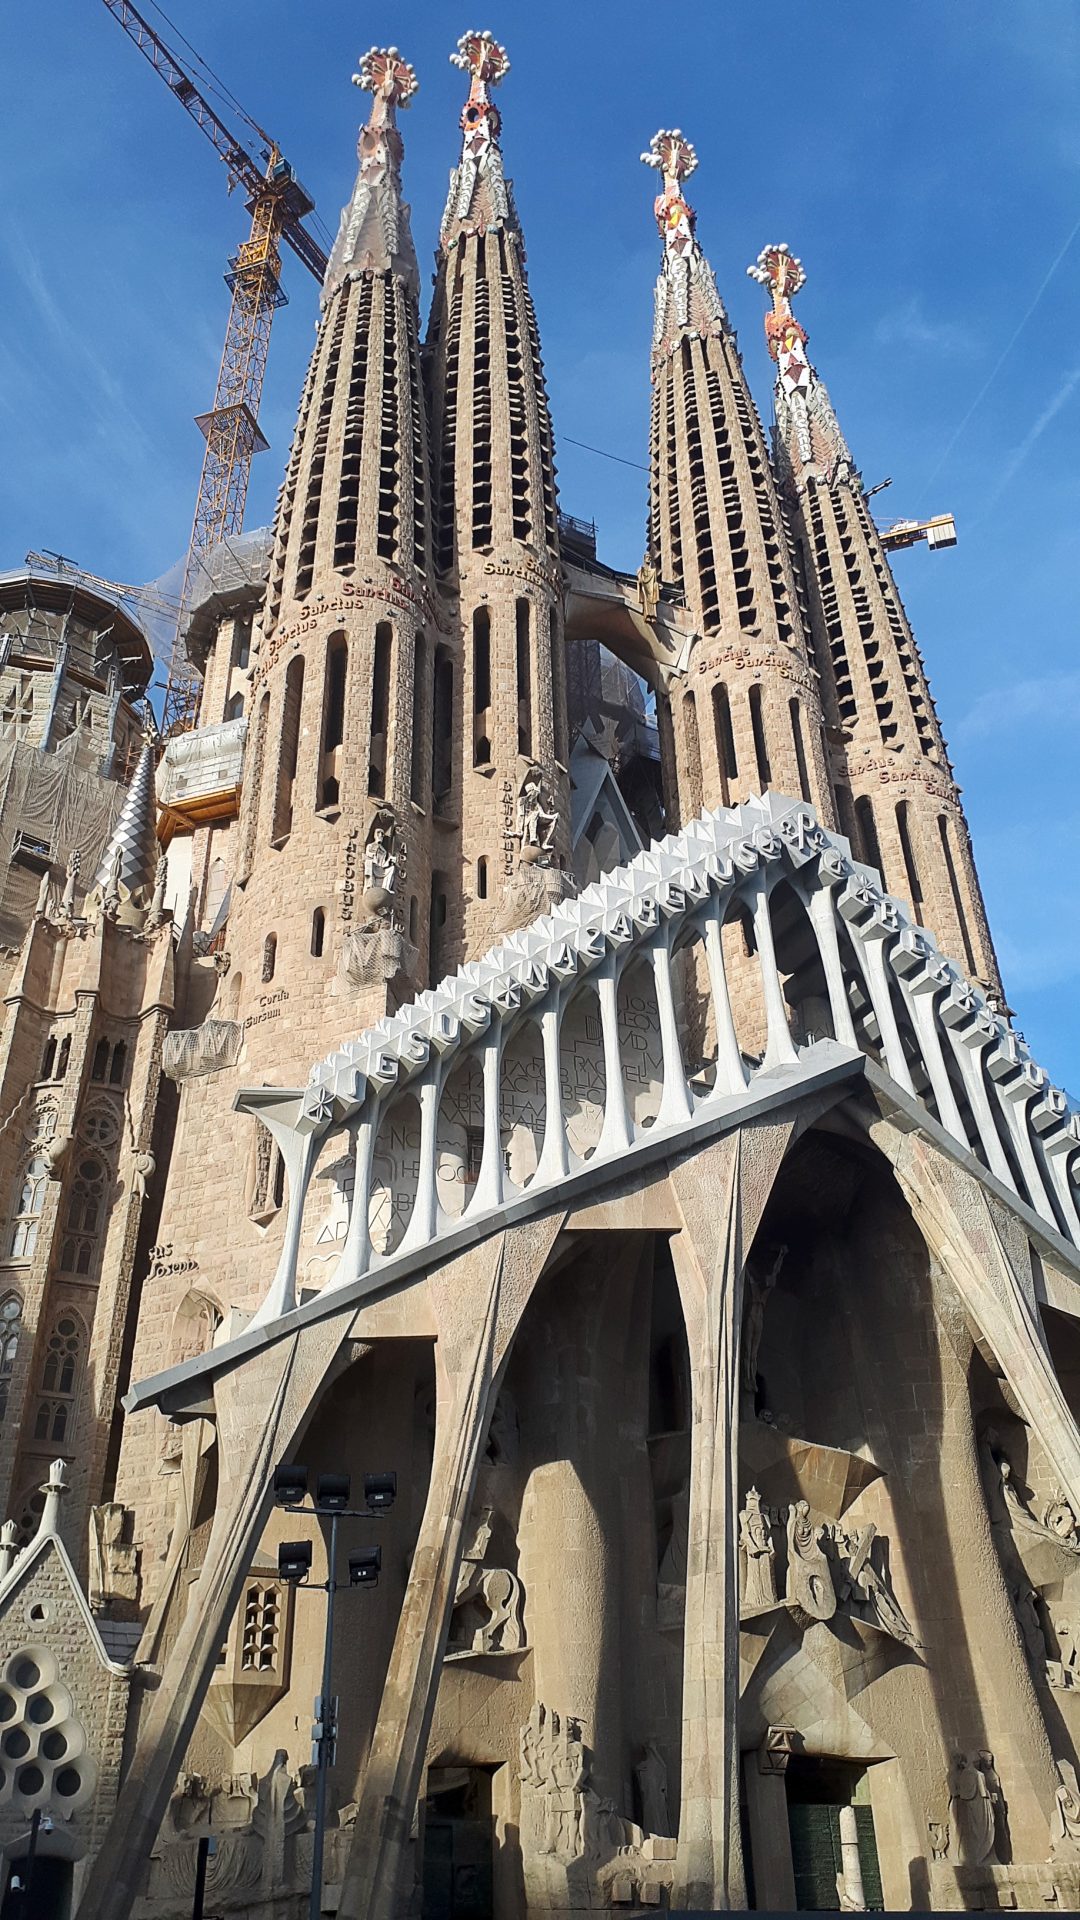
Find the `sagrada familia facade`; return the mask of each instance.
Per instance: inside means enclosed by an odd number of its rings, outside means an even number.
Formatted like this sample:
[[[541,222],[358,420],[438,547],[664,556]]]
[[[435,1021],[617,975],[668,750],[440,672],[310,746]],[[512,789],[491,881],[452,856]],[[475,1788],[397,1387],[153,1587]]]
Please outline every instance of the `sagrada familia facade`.
[[[697,156],[677,129],[652,139],[661,263],[656,283],[646,553],[636,575],[602,563],[592,526],[560,515],[539,337],[494,94],[510,63],[491,34],[466,34],[455,57],[468,89],[424,337],[397,119],[417,80],[396,49],[371,51],[356,77],[371,96],[272,531],[213,556],[186,637],[203,682],[199,725],[162,743],[139,728],[151,663],[144,633],[107,595],[26,569],[0,576],[0,1232],[0,1844],[37,1920],[179,1920],[299,1920],[312,1909],[347,1920],[507,1920],[601,1911],[1078,1909],[1080,1898],[1080,1230],[1080,1111],[1032,1058],[1005,1004],[961,801],[921,659],[855,465],[793,307],[805,275],[786,245],[759,254],[777,422],[769,445],[685,189]],[[341,1519],[331,1690],[339,1705],[323,1823],[310,1733],[321,1677],[329,1528],[274,1504],[274,1470],[301,1461],[310,1476],[349,1475],[359,1517]],[[391,1511],[366,1514],[365,1474],[397,1475]],[[379,1583],[347,1586],[348,1556],[379,1546]],[[289,1576],[298,1538],[314,1555],[306,1583]]]

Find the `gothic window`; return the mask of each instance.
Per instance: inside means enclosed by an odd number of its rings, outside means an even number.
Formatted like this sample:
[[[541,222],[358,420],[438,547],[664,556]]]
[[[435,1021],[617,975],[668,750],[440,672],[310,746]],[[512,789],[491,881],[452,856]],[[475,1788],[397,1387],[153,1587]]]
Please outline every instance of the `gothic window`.
[[[763,709],[763,690],[760,683],[755,683],[750,687],[749,700],[752,730],[760,791],[764,793],[771,785],[771,770],[765,731]]]
[[[106,1036],[97,1042],[92,1060],[91,1071],[91,1081],[117,1086],[124,1083],[126,1068],[126,1043],[122,1041],[111,1043]]]
[[[10,1257],[14,1259],[29,1259],[34,1253],[41,1214],[43,1210],[48,1176],[47,1163],[41,1151],[35,1151],[23,1166],[18,1179],[11,1225]]]
[[[720,779],[720,797],[723,805],[730,804],[730,785],[737,777],[737,760],[729,697],[726,685],[719,683],[713,687],[712,696],[715,738]]]
[[[65,1079],[69,1061],[71,1045],[71,1036],[65,1036],[61,1042],[57,1060],[56,1079],[61,1080]]]
[[[373,665],[369,759],[368,794],[380,798],[385,795],[393,628],[391,622],[381,622],[376,626]]]
[[[277,780],[271,838],[276,845],[287,838],[292,829],[294,789],[298,762],[301,714],[304,680],[304,659],[298,655],[290,661],[285,677]]]
[[[56,1036],[51,1036],[47,1042],[44,1052],[40,1077],[44,1081],[52,1080],[54,1074],[57,1049]]]
[[[81,1322],[72,1311],[63,1311],[57,1319],[46,1347],[40,1384],[41,1398],[38,1404],[34,1429],[34,1439],[62,1442],[69,1439],[74,1424],[75,1402],[83,1354],[84,1330]]]
[[[921,917],[923,898],[918,866],[910,828],[908,803],[905,799],[896,805],[896,822],[904,863],[909,897],[917,919]]]
[[[348,665],[348,644],[344,632],[332,635],[328,644],[324,685],[323,739],[318,804],[320,808],[336,807],[340,800],[340,751],[344,738],[346,689]]]
[[[797,699],[792,699],[789,704],[794,745],[800,785],[800,794],[805,801],[810,802],[809,779],[805,751],[802,723],[802,711],[800,703]]]
[[[424,633],[417,633],[414,640],[414,667],[412,697],[412,725],[410,775],[410,798],[419,808],[424,806],[425,745],[424,726],[427,703],[427,647]]]
[[[313,957],[322,957],[324,949],[325,933],[325,911],[321,908],[315,908],[312,919],[311,944],[311,953]]]
[[[237,620],[234,627],[232,657],[234,666],[240,670],[245,670],[249,667],[252,630],[252,617],[248,617]]]
[[[472,664],[474,729],[473,764],[478,766],[491,764],[490,724],[488,710],[491,704],[491,626],[490,611],[486,606],[474,610],[472,625],[473,639]]]
[[[488,894],[488,862],[486,856],[482,856],[477,860],[476,879],[476,894],[478,899],[486,899]]]
[[[436,648],[434,680],[434,716],[432,734],[432,764],[431,773],[433,798],[436,806],[445,801],[452,784],[454,707],[454,666],[452,658],[444,648]]]
[[[103,1103],[90,1107],[80,1124],[83,1137],[90,1146],[100,1150],[108,1150],[117,1144],[120,1133],[120,1120],[117,1112],[112,1105]]]
[[[518,752],[528,757],[532,756],[532,716],[531,609],[530,602],[525,598],[516,601],[516,664],[518,739]]]
[[[18,1295],[9,1292],[0,1303],[0,1423],[6,1416],[11,1382],[21,1329],[22,1303]]]
[[[91,1071],[91,1079],[96,1082],[103,1082],[107,1077],[109,1050],[109,1042],[103,1038],[97,1043],[93,1057]]]
[[[104,1163],[94,1155],[87,1154],[80,1158],[69,1192],[65,1222],[66,1230],[62,1241],[60,1268],[62,1272],[85,1275],[89,1273],[104,1220],[105,1209],[106,1169]]]

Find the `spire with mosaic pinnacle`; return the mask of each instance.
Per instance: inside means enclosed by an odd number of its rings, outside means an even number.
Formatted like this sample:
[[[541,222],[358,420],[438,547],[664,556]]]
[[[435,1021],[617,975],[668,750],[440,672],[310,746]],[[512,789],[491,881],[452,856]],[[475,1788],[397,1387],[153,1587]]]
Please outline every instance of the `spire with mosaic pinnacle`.
[[[775,459],[805,565],[810,631],[821,677],[839,824],[861,858],[880,869],[888,889],[908,901],[956,961],[998,993],[1000,980],[960,796],[918,648],[855,465],[826,390],[806,352],[807,334],[790,305],[807,280],[802,264],[783,243],[765,247],[748,271],[772,296],[764,328],[775,367]]]
[[[662,177],[654,208],[664,250],[656,287],[653,341],[648,556],[663,580],[681,594],[701,637],[692,651],[683,688],[672,692],[670,732],[665,711],[660,714],[666,762],[677,778],[679,812],[684,821],[711,805],[734,803],[766,788],[807,798],[830,820],[832,811],[825,769],[822,717],[786,533],[765,440],[711,268],[700,247],[684,184],[697,166],[696,150],[679,129],[658,131],[642,159]]]
[[[397,48],[367,51],[352,79],[371,96],[370,114],[358,137],[359,167],[328,264],[317,334],[277,513],[270,576],[253,673],[240,828],[239,879],[245,883],[229,922],[234,960],[251,935],[244,977],[269,979],[271,966],[292,968],[294,1010],[302,979],[318,999],[332,992],[336,961],[345,967],[358,996],[356,1019],[377,1018],[426,978],[431,809],[430,805],[434,604],[430,562],[427,427],[419,339],[419,275],[401,183],[403,148],[396,117],[418,91],[416,73]],[[365,849],[393,845],[393,900],[381,900],[379,926],[362,952],[356,945],[366,921]],[[285,894],[297,901],[295,949],[286,954],[278,903]],[[281,959],[258,959],[269,928]]]
[[[521,230],[500,149],[500,115],[491,93],[510,70],[506,50],[487,31],[464,34],[450,60],[468,76],[469,94],[461,115],[462,146],[444,211],[428,340],[433,459],[435,568],[460,635],[460,663],[447,657],[441,681],[445,710],[454,712],[453,751],[445,765],[447,827],[440,864],[451,882],[435,913],[445,929],[435,974],[481,950],[497,934],[534,916],[559,890],[567,851],[568,781],[559,543],[552,430]],[[545,819],[543,848],[532,840],[538,807]]]

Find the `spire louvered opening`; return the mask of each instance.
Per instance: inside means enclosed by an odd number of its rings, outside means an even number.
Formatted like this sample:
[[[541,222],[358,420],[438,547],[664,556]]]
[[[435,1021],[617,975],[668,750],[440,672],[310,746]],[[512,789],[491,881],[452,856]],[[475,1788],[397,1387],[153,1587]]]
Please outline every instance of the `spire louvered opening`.
[[[807,483],[806,499],[814,550],[815,570],[826,637],[828,643],[839,723],[844,729],[853,729],[857,718],[857,708],[839,603],[817,483],[812,477]]]
[[[297,559],[295,590],[298,599],[310,591],[313,577],[329,434],[349,302],[340,296],[336,303],[335,316],[325,363],[321,376],[318,409],[308,469]]]
[[[399,415],[398,308],[401,297],[399,289],[391,282],[383,282],[383,332],[380,401],[380,449],[378,490],[377,551],[382,559],[395,564],[399,558],[401,437]]]
[[[338,570],[354,564],[356,559],[358,520],[373,286],[372,278],[366,276],[359,284],[356,297],[352,360],[344,426],[334,556],[334,565]]]
[[[490,287],[486,275],[486,236],[477,239],[476,272],[473,313],[472,498],[472,520],[471,541],[474,549],[489,547],[492,541],[493,522],[491,347]]]

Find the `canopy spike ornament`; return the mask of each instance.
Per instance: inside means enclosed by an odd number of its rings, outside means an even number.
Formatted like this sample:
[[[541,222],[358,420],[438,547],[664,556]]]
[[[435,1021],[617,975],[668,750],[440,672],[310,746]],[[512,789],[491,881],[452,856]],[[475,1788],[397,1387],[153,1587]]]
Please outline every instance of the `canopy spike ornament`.
[[[691,327],[691,294],[695,285],[701,300],[694,302],[696,331],[719,331],[726,321],[711,270],[700,250],[696,237],[696,213],[683,193],[683,184],[698,167],[697,151],[680,129],[660,129],[653,137],[647,150],[639,156],[644,164],[661,174],[663,185],[654,202],[654,213],[664,246],[664,260],[657,288],[654,346],[672,348],[680,334]]]
[[[452,222],[467,222],[473,216],[478,184],[486,179],[491,203],[479,225],[501,224],[510,218],[510,201],[498,146],[502,118],[488,91],[500,83],[511,68],[506,48],[487,30],[463,33],[449,59],[452,64],[470,75],[470,91],[460,118],[463,140],[461,161],[453,177],[442,227],[443,245],[449,242]]]
[[[126,925],[141,926],[151,900],[159,856],[156,828],[155,767],[160,737],[151,714],[144,721],[142,751],[119,815],[100,859],[93,886],[106,917],[121,919]]]
[[[404,147],[396,122],[396,109],[408,107],[419,88],[416,72],[395,47],[371,47],[361,58],[352,83],[373,96],[369,119],[360,130],[357,149],[359,169],[351,200],[344,210],[324,282],[323,301],[324,306],[345,282],[365,272],[399,272],[415,297],[419,290],[419,272],[409,226],[408,209],[402,200],[401,175]]]
[[[806,274],[801,261],[792,254],[786,243],[774,243],[761,249],[756,262],[746,272],[772,295],[772,310],[765,315],[765,331],[768,350],[777,367],[776,394],[779,420],[785,407],[790,416],[798,452],[804,463],[813,459],[810,408],[817,382],[806,352],[807,334],[791,310],[791,300],[805,284]]]

